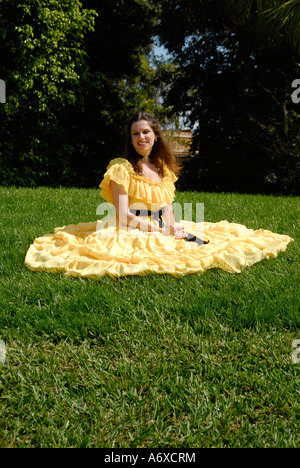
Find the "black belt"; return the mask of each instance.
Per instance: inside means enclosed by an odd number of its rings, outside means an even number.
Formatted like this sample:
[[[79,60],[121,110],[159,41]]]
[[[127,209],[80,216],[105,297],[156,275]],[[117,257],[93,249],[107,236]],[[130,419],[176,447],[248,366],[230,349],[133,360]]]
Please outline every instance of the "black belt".
[[[162,218],[163,210],[158,210],[160,211],[153,212],[149,210],[145,210],[131,209],[130,212],[136,216],[151,216],[159,222],[159,227],[162,228],[164,227],[163,219]]]
[[[162,228],[164,227],[163,219],[162,218],[163,210],[158,210],[160,211],[153,212],[149,210],[145,210],[131,209],[130,212],[136,216],[153,216],[154,219],[158,220],[159,224],[159,227]],[[208,244],[209,242],[210,241],[205,241],[193,235],[194,234],[187,233],[187,237],[185,239],[186,241],[191,242],[195,242],[199,245]]]

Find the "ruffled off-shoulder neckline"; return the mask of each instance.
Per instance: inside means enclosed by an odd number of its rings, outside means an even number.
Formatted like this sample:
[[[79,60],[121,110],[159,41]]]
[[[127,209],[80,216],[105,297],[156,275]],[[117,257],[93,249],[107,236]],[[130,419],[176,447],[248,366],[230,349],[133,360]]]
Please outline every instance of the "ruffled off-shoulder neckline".
[[[173,203],[175,189],[174,182],[178,179],[174,174],[166,165],[164,169],[164,176],[161,181],[153,180],[143,175],[135,174],[134,168],[128,160],[124,158],[114,158],[109,164],[103,179],[100,185],[101,191],[100,193],[103,198],[110,203],[113,203],[113,200],[110,183],[112,180],[118,184],[122,185],[126,193],[133,199],[140,200],[147,203],[162,203],[166,205]]]
[[[139,174],[135,173],[134,169],[132,165],[127,159],[123,158],[116,158],[111,161],[110,162],[107,168],[107,170],[112,166],[116,164],[121,164],[125,166],[128,171],[134,179],[139,180],[146,182],[150,185],[158,186],[162,184],[166,179],[170,178],[170,174],[168,169],[166,165],[164,165],[164,174],[165,174],[161,179],[160,181],[154,180],[146,176]],[[174,175],[174,180],[175,178],[177,179],[178,178]]]

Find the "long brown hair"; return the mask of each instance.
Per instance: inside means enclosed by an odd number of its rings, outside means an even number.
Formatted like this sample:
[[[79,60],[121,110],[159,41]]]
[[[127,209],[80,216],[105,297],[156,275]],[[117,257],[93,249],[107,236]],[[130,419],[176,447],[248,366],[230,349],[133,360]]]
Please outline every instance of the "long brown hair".
[[[126,138],[125,147],[123,153],[123,157],[127,159],[132,165],[136,173],[141,173],[141,169],[137,162],[142,158],[135,150],[131,138],[131,128],[133,123],[143,120],[147,121],[152,129],[156,136],[157,140],[154,144],[152,151],[149,157],[149,159],[156,167],[160,169],[160,173],[163,175],[163,166],[164,164],[178,176],[181,168],[177,162],[175,157],[171,151],[158,122],[154,117],[146,112],[138,112],[129,119],[126,131]]]

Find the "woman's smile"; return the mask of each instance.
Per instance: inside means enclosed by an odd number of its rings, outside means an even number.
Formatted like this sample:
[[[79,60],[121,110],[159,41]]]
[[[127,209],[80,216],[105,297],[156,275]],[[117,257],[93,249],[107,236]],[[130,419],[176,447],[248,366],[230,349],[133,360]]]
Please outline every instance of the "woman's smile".
[[[131,133],[132,143],[137,153],[143,156],[149,156],[151,153],[156,137],[154,132],[148,122],[144,120],[132,123]]]

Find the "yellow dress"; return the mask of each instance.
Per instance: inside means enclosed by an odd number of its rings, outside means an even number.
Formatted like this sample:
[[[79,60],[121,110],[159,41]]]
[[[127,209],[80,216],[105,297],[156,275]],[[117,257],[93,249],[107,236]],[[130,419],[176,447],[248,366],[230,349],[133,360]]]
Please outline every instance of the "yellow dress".
[[[278,253],[285,250],[292,238],[265,230],[251,230],[242,225],[223,221],[216,223],[204,222],[180,221],[185,230],[210,243],[200,246],[195,243],[176,239],[172,236],[165,236],[157,232],[145,232],[121,224],[115,214],[99,221],[56,228],[53,234],[45,235],[34,240],[26,255],[25,264],[29,269],[36,271],[64,271],[66,275],[88,277],[100,277],[104,275],[115,277],[130,275],[143,275],[149,273],[168,273],[176,276],[200,272],[217,267],[232,273],[241,273],[244,268],[262,260],[276,257]],[[155,211],[173,203],[175,195],[175,182],[178,178],[165,166],[164,178],[160,182],[135,174],[132,166],[126,159],[118,158],[111,161],[100,185],[102,198],[110,204],[113,203],[110,181],[121,184],[128,195],[131,208]],[[148,221],[154,224],[159,222],[147,215]]]

